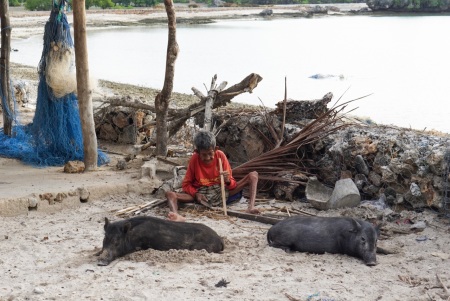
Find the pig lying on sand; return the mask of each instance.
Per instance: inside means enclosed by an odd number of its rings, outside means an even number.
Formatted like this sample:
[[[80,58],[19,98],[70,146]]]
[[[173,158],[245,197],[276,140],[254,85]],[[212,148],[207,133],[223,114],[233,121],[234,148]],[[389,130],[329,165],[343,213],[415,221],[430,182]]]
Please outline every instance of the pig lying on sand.
[[[175,222],[154,217],[146,216],[140,216],[111,223],[106,217],[104,226],[105,234],[102,251],[97,255],[100,255],[98,265],[107,265],[117,258],[139,250],[152,249],[166,251],[164,250],[176,249],[199,250],[204,249],[209,252],[221,252],[224,248],[223,240],[218,235],[215,231],[205,225],[197,223],[187,223]]]
[[[295,216],[281,221],[277,223],[268,230],[267,237],[270,246],[283,249],[287,252],[292,251],[306,252],[319,254],[328,253],[339,253],[363,259],[366,265],[372,266],[376,264],[376,253],[378,233],[378,228],[367,222],[357,219],[346,217],[311,217]]]

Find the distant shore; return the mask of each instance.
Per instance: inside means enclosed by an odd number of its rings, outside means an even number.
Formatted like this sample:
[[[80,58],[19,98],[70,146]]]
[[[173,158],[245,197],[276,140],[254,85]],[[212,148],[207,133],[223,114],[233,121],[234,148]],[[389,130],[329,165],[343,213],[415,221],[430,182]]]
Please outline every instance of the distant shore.
[[[318,5],[281,5],[250,7],[209,7],[200,5],[198,8],[190,8],[186,5],[176,5],[175,7],[175,13],[177,17],[177,23],[181,24],[214,22],[215,20],[236,19],[249,19],[264,18],[261,14],[263,10],[268,9],[272,10],[272,15],[265,18],[294,18],[302,17],[307,10]],[[159,24],[165,24],[167,21],[167,17],[164,7],[160,5],[154,8],[126,9],[117,10],[113,9],[103,10],[87,10],[86,17],[87,30],[93,30],[108,27],[141,26]],[[10,21],[12,29],[12,39],[19,39],[27,38],[33,35],[38,35],[43,34],[45,25],[50,15],[50,11],[28,11],[21,8],[16,8],[12,7],[10,10]],[[319,6],[324,7],[333,7],[338,9],[329,10],[328,15],[342,14],[343,15],[354,14],[367,8],[366,3],[353,3],[351,4],[324,4]],[[72,25],[73,19],[72,12],[66,12],[68,20]],[[317,16],[325,16],[328,14],[317,14]]]

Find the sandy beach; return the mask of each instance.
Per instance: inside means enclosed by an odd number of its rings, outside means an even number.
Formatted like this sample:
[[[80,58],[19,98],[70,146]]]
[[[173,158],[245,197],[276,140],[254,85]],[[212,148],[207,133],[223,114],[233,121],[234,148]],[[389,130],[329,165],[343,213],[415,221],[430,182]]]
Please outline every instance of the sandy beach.
[[[428,210],[422,212],[382,210],[364,207],[336,210],[318,211],[309,204],[297,201],[287,203],[272,199],[258,200],[256,206],[266,213],[280,213],[277,208],[299,209],[314,215],[325,216],[352,216],[383,224],[378,246],[389,254],[377,254],[378,265],[370,267],[357,258],[335,254],[287,253],[269,246],[266,237],[270,225],[222,215],[199,208],[186,208],[180,211],[191,222],[203,223],[215,230],[225,241],[225,250],[219,254],[210,254],[205,251],[189,251],[173,250],[165,252],[152,250],[139,251],[118,259],[107,266],[98,266],[96,254],[102,247],[104,219],[118,220],[117,211],[131,206],[140,205],[155,198],[150,192],[156,183],[149,180],[140,181],[141,167],[147,154],[138,154],[126,170],[118,171],[115,165],[127,150],[123,148],[113,158],[112,162],[97,171],[80,175],[63,173],[61,167],[36,169],[11,159],[0,158],[0,200],[11,202],[38,197],[46,193],[69,193],[86,186],[93,191],[87,202],[57,203],[53,204],[41,199],[37,207],[29,207],[14,216],[3,216],[0,220],[0,300],[235,300],[338,301],[345,300],[433,300],[440,301],[450,300],[450,219]],[[107,26],[127,26],[140,25],[148,19],[163,20],[165,12],[162,8],[130,12],[88,11],[87,17],[89,29]],[[12,11],[11,16],[14,38],[24,38],[33,34],[41,34],[49,13]],[[259,14],[264,8],[208,9],[180,9],[176,15],[184,17],[195,15],[201,18],[231,18]],[[152,99],[155,90],[110,83],[104,83],[112,93]],[[14,65],[11,76],[37,82],[36,69]],[[142,214],[165,218],[169,208],[163,204]],[[230,208],[244,211],[248,202],[244,199]],[[275,8],[284,13],[298,8]],[[26,110],[30,116],[34,112]]]

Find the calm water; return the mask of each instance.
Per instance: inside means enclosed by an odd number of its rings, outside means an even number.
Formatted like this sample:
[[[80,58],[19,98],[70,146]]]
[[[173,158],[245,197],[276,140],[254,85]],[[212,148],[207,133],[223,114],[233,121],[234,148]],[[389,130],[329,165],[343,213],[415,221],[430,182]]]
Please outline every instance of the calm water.
[[[237,96],[236,101],[257,104],[263,103],[270,108],[284,98],[284,82],[287,77],[288,99],[319,99],[328,92],[333,92],[336,99],[349,88],[343,99],[347,101],[373,92],[370,97],[357,101],[352,107],[357,106],[356,115],[371,117],[376,122],[420,129],[435,129],[450,133],[450,121],[448,117],[450,110],[450,58],[450,39],[446,38],[450,22],[450,16],[379,17],[363,16],[343,17],[339,16],[308,19],[223,21],[214,24],[190,26],[178,26],[177,35],[180,51],[176,64],[174,84],[174,92],[191,93],[191,86],[205,91],[204,84],[209,87],[213,75],[218,74],[218,82],[226,81],[231,85],[239,82],[252,71],[264,77],[253,93]],[[157,88],[163,87],[167,41],[167,27],[146,27],[103,30],[88,33],[88,44],[91,77]],[[11,54],[11,61],[37,67],[42,50],[42,36],[37,36],[21,41],[12,41],[12,47],[20,50]],[[341,75],[345,78],[310,79],[313,74]]]

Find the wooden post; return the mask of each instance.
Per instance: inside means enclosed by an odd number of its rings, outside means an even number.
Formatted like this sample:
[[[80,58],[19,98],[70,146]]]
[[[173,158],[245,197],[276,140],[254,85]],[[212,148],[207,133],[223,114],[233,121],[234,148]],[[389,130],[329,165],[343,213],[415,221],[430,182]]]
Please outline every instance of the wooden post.
[[[223,172],[222,161],[220,157],[219,160],[219,168],[220,172],[221,190],[222,197],[223,209],[224,214],[225,216],[229,215],[227,213],[226,201],[225,186]]]
[[[3,130],[5,135],[12,136],[12,129],[14,109],[12,95],[11,96],[10,77],[9,73],[10,61],[10,53],[11,49],[10,44],[10,35],[11,31],[9,15],[9,0],[0,0],[0,13],[1,35],[1,43],[0,66],[0,90],[4,99],[1,103],[8,107],[3,109],[3,122],[4,128]]]
[[[77,89],[81,125],[83,137],[84,160],[85,166],[85,171],[89,171],[97,169],[98,152],[97,149],[97,139],[95,131],[95,125],[93,116],[92,93],[89,81],[89,76],[88,57],[86,35],[86,23],[85,0],[78,0],[73,2],[74,30],[75,57],[76,67]]]
[[[166,156],[168,148],[167,144],[168,138],[168,129],[167,120],[169,104],[173,89],[173,82],[175,70],[175,62],[178,56],[179,48],[176,39],[176,20],[175,11],[173,3],[173,0],[164,0],[164,4],[168,20],[168,42],[166,58],[166,66],[164,83],[163,88],[160,93],[159,92],[155,98],[156,128],[157,135],[156,140],[156,149],[155,151],[156,155]]]

